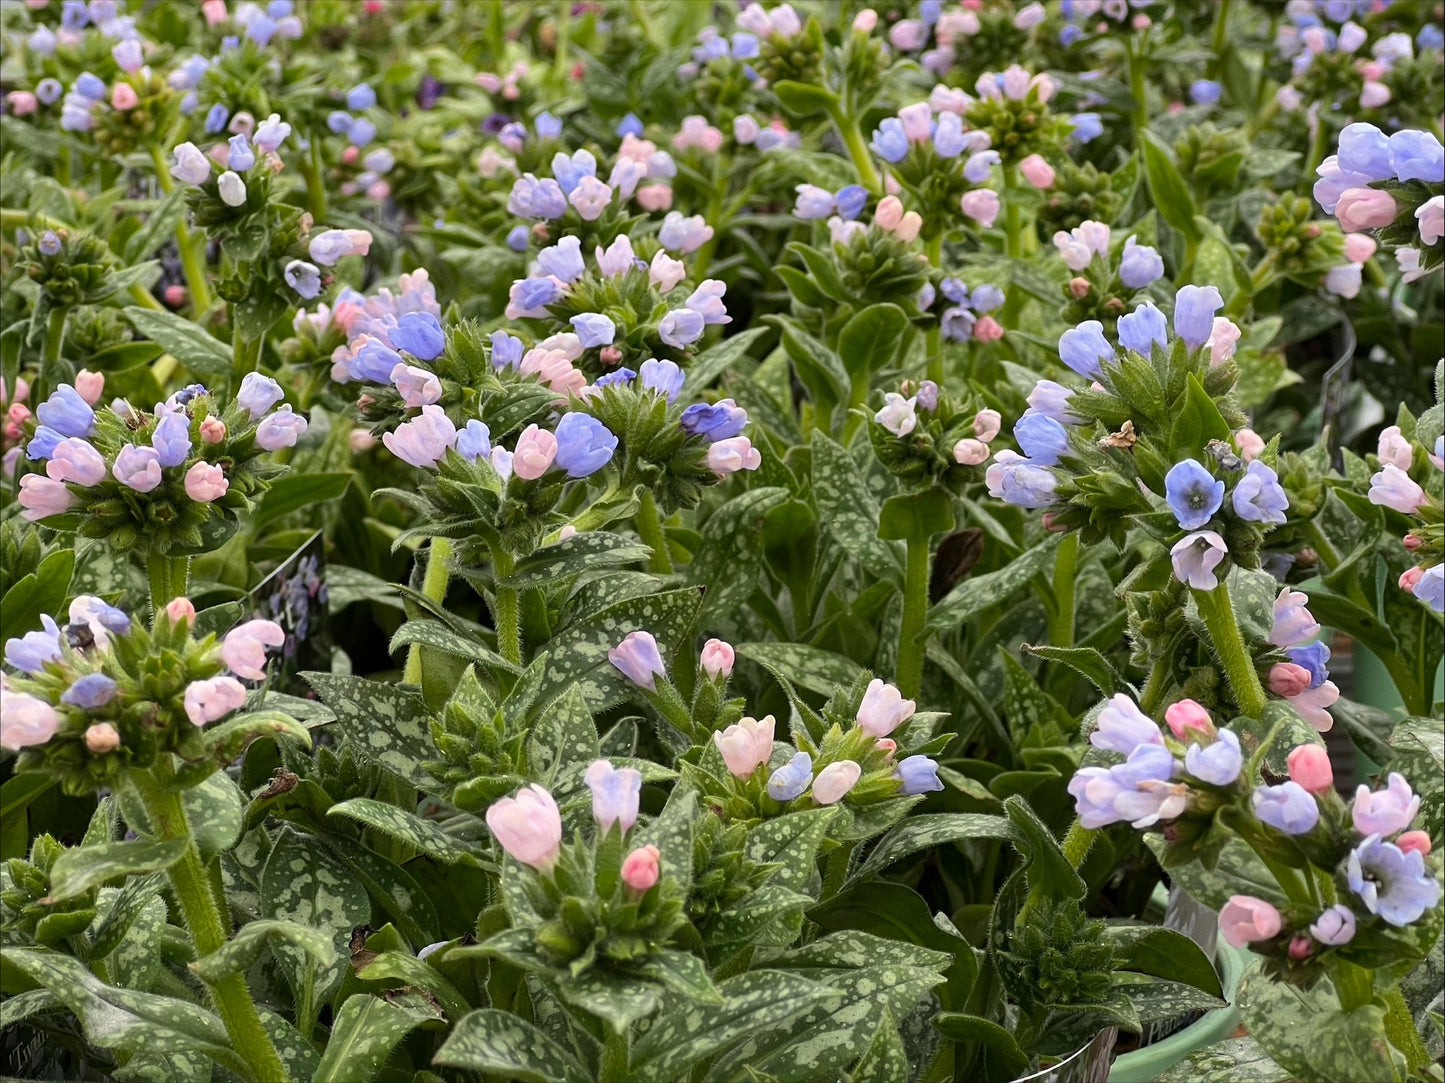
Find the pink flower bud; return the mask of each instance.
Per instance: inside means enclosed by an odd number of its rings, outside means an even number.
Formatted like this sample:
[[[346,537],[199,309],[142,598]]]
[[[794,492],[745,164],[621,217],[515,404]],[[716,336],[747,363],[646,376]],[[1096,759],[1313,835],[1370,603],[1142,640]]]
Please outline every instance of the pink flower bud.
[[[1090,282],[1085,278],[1081,276],[1077,276],[1070,280],[1068,287],[1071,295],[1076,299],[1082,299],[1087,296],[1091,288]]]
[[[1309,937],[1296,936],[1289,942],[1288,953],[1290,958],[1297,961],[1302,960],[1310,956],[1314,950]]]
[[[1350,233],[1344,236],[1344,253],[1348,261],[1355,263],[1363,263],[1373,256],[1378,247],[1375,240],[1366,234],[1358,233]]]
[[[650,184],[638,188],[635,194],[636,201],[644,210],[655,212],[668,210],[673,204],[673,188],[667,184]]]
[[[1423,541],[1421,538],[1413,533],[1404,536],[1402,542],[1405,548],[1409,551],[1415,551],[1422,547]]]
[[[997,217],[999,208],[998,193],[987,188],[975,188],[972,192],[963,192],[963,198],[959,200],[959,206],[966,217],[971,218],[985,229],[989,228]]]
[[[173,308],[183,307],[188,302],[188,289],[184,286],[176,284],[167,286],[163,292],[163,299],[166,305]]]
[[[1002,419],[998,411],[990,409],[985,409],[977,412],[972,425],[975,437],[987,445],[1000,434]]]
[[[1215,729],[1208,711],[1197,702],[1191,699],[1184,699],[1169,706],[1165,712],[1165,719],[1175,737],[1180,741],[1187,742],[1195,735],[1200,734],[1213,736]]]
[[[185,712],[194,725],[201,726],[221,718],[240,708],[246,700],[246,688],[231,676],[218,676],[208,680],[194,681],[187,686],[183,699]]]
[[[100,723],[88,727],[84,734],[84,739],[87,749],[93,754],[101,755],[112,751],[120,745],[120,736],[115,727],[109,723]]]
[[[1219,917],[1220,930],[1225,939],[1232,947],[1241,948],[1252,942],[1270,939],[1279,933],[1282,924],[1280,912],[1272,905],[1261,899],[1244,895],[1234,895],[1228,900]]]
[[[631,891],[641,894],[652,888],[660,879],[660,851],[656,846],[648,845],[631,852],[623,861],[620,874],[623,882]]]
[[[1265,441],[1253,430],[1246,427],[1237,431],[1234,435],[1234,440],[1242,458],[1248,461],[1252,461],[1262,453],[1267,445]]]
[[[990,315],[983,315],[974,323],[973,334],[975,340],[982,342],[992,342],[1001,339],[1005,333],[1005,329]]]
[[[1294,663],[1279,663],[1271,667],[1268,676],[1268,686],[1275,695],[1292,698],[1301,694],[1310,687],[1312,678],[1308,670]]]
[[[855,15],[852,26],[854,31],[863,34],[871,34],[877,26],[878,20],[878,15],[876,11],[870,8],[865,8]]]
[[[169,620],[174,624],[184,623],[189,624],[194,617],[196,612],[193,604],[187,597],[179,596],[166,603],[165,612]]]
[[[133,87],[126,83],[117,83],[113,90],[111,98],[111,107],[118,111],[128,111],[134,108],[140,102],[137,93]]]
[[[980,465],[987,461],[990,456],[990,451],[987,445],[980,440],[971,438],[963,438],[954,445],[953,454],[956,462],[963,465]]]
[[[281,647],[285,641],[285,634],[279,624],[269,620],[250,620],[240,625],[227,634],[221,648],[222,660],[231,671],[241,677],[252,680],[262,680],[266,677],[267,647]]]
[[[209,27],[213,27],[225,21],[228,16],[225,0],[205,0],[201,5],[202,13]]]
[[[355,146],[347,146],[342,153],[342,163],[348,165],[352,165],[356,163],[360,155],[360,149]]]
[[[93,406],[99,401],[103,393],[105,379],[103,374],[83,369],[77,374],[73,383],[76,390],[87,403]]]
[[[516,475],[526,480],[534,480],[544,475],[551,467],[557,453],[557,442],[554,434],[533,424],[528,426],[519,438],[513,454],[513,468]]]
[[[1377,455],[1382,465],[1389,464],[1407,472],[1412,465],[1414,453],[1410,441],[1404,437],[1399,425],[1391,425],[1381,431],[1377,444]]]
[[[224,441],[228,432],[223,421],[216,417],[208,417],[200,424],[200,435],[203,442],[212,445],[218,444]]]
[[[617,347],[613,345],[609,345],[601,348],[599,352],[599,359],[603,364],[614,365],[621,361],[622,357],[622,351]]]
[[[1044,158],[1036,153],[1028,156],[1019,162],[1019,171],[1032,186],[1039,189],[1048,189],[1054,185],[1056,178],[1055,171]]]
[[[208,503],[217,499],[227,492],[229,484],[220,466],[198,460],[187,472],[184,479],[185,491],[190,498],[199,503]]]
[[[701,668],[714,680],[730,677],[735,661],[735,652],[732,646],[721,639],[714,638],[707,641],[701,653],[700,660]]]
[[[1416,586],[1423,577],[1424,571],[1423,567],[1416,566],[1408,569],[1399,576],[1398,583],[1399,587],[1406,592],[1413,593]]]
[[[489,807],[486,813],[487,826],[507,855],[548,875],[559,856],[562,830],[560,814],[552,795],[540,785],[533,783],[518,791],[515,797],[503,798]]]
[[[917,211],[908,211],[902,217],[895,234],[901,241],[912,242],[919,234],[923,221]]]
[[[1302,744],[1293,749],[1286,760],[1290,779],[1307,791],[1313,794],[1325,793],[1332,788],[1334,783],[1331,761],[1327,752],[1322,746],[1311,744]]]
[[[815,801],[820,805],[826,806],[836,804],[855,786],[861,776],[862,770],[859,764],[849,759],[829,764],[820,771],[813,782],[812,793]]]
[[[874,215],[874,224],[884,230],[891,232],[897,229],[903,218],[904,212],[902,202],[895,196],[886,196],[879,202]]]
[[[858,709],[856,717],[858,727],[876,738],[886,737],[915,714],[916,701],[905,699],[898,688],[875,677],[869,684]]]
[[[891,758],[897,750],[897,743],[890,738],[881,738],[874,742],[874,750],[882,753],[887,757]]]
[[[6,95],[6,99],[10,106],[12,113],[17,116],[24,116],[36,112],[38,105],[38,99],[33,92],[16,90]]]
[[[1352,188],[1344,191],[1339,198],[1335,212],[1341,228],[1347,232],[1355,232],[1368,229],[1382,229],[1392,224],[1398,212],[1394,198],[1387,192],[1369,188]]]
[[[731,774],[740,779],[747,779],[758,766],[766,764],[771,755],[775,729],[775,718],[769,715],[760,720],[744,717],[739,722],[713,734],[714,742]]]
[[[1152,24],[1152,19],[1146,13],[1137,13],[1131,21],[1131,26],[1136,31],[1142,31],[1148,29]]]
[[[1432,848],[1432,842],[1428,832],[1421,830],[1412,830],[1402,834],[1395,840],[1395,845],[1405,853],[1418,852],[1423,855],[1428,855]]]

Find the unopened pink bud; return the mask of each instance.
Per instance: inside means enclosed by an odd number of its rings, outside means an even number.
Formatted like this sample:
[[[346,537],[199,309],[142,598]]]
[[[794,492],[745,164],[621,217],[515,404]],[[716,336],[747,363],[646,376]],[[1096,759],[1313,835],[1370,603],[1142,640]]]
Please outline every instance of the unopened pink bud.
[[[84,739],[87,749],[93,754],[100,755],[112,751],[120,745],[120,736],[115,727],[109,723],[98,723],[87,728],[84,735]]]
[[[974,437],[986,444],[991,443],[999,434],[1001,430],[1002,418],[998,411],[991,409],[984,409],[977,412],[973,421]]]
[[[1422,539],[1413,533],[1411,533],[1404,536],[1402,540],[1405,548],[1409,551],[1414,551],[1419,549],[1423,544]]]
[[[118,83],[113,90],[111,98],[111,107],[118,111],[128,111],[134,108],[140,102],[137,93],[133,87],[125,83]]]
[[[603,364],[614,365],[621,361],[623,355],[621,349],[613,345],[609,345],[603,347],[599,352],[599,359]]]
[[[639,894],[644,893],[654,886],[660,878],[660,851],[656,846],[647,845],[632,852],[624,859],[621,870],[621,878],[630,890]]]
[[[1004,336],[1005,330],[991,315],[984,315],[975,322],[973,329],[973,334],[975,339],[982,342],[992,342],[1000,339]]]
[[[1165,712],[1165,719],[1175,737],[1181,741],[1189,741],[1193,734],[1214,735],[1215,728],[1207,710],[1195,700],[1184,699],[1169,706]]]
[[[174,624],[184,623],[189,624],[194,617],[196,612],[193,604],[187,597],[179,596],[167,603],[165,610],[168,619]]]
[[[877,26],[878,20],[878,15],[876,11],[870,8],[865,8],[855,15],[852,26],[854,31],[864,34],[871,34]]]
[[[1358,233],[1348,233],[1344,239],[1344,254],[1349,261],[1355,263],[1363,263],[1372,257],[1377,249],[1377,244],[1375,240],[1366,234]]]
[[[1399,576],[1398,585],[1402,590],[1413,593],[1415,587],[1424,575],[1424,568],[1416,566],[1408,569]]]
[[[1288,949],[1288,953],[1291,959],[1298,961],[1309,957],[1313,951],[1312,943],[1308,937],[1298,936],[1291,939]]]
[[[903,216],[895,233],[900,240],[910,242],[917,238],[923,223],[921,216],[915,211],[908,211]]]
[[[1234,435],[1235,443],[1242,457],[1247,461],[1252,461],[1262,453],[1267,445],[1263,438],[1251,429],[1244,428],[1237,431]]]
[[[1287,758],[1287,766],[1290,779],[1310,793],[1323,793],[1334,787],[1332,766],[1327,752],[1323,747],[1313,744],[1302,744],[1293,749]]]
[[[892,738],[881,738],[875,742],[874,749],[891,758],[897,750],[897,744]]]
[[[1056,178],[1056,172],[1041,155],[1031,154],[1019,162],[1019,171],[1032,186],[1038,189],[1048,189],[1054,185]]]
[[[1068,526],[1060,522],[1056,513],[1049,511],[1045,511],[1041,517],[1041,523],[1047,532],[1056,533],[1064,533],[1068,531]]]
[[[1299,695],[1310,687],[1311,677],[1309,671],[1294,663],[1279,663],[1270,668],[1268,679],[1269,688],[1274,694],[1287,698],[1292,698]]]
[[[103,393],[105,379],[103,374],[82,369],[76,376],[73,382],[75,389],[87,403],[93,406],[99,401]]]
[[[1131,21],[1132,28],[1136,31],[1142,31],[1148,29],[1152,24],[1152,19],[1146,14],[1140,13],[1135,15]]]
[[[723,640],[714,638],[706,643],[700,655],[700,667],[714,680],[730,677],[735,661],[735,652],[732,646]]]
[[[1070,280],[1068,287],[1071,295],[1076,299],[1082,299],[1087,296],[1092,286],[1087,279],[1081,276],[1077,276]]]
[[[895,196],[886,196],[879,203],[875,211],[874,222],[878,227],[890,232],[896,229],[902,220],[904,212],[902,202]]]
[[[955,461],[962,465],[980,465],[988,460],[990,453],[988,446],[982,440],[971,438],[964,438],[956,443],[953,450]]]
[[[1403,833],[1396,839],[1395,844],[1399,849],[1407,853],[1416,852],[1427,855],[1431,852],[1432,842],[1428,832],[1418,829]]]
[[[223,421],[216,417],[208,417],[200,424],[200,434],[204,443],[215,445],[224,441],[228,432]]]
[[[178,308],[184,306],[188,300],[188,290],[184,285],[174,284],[166,287],[163,293],[163,298],[166,305],[172,308]]]
[[[360,153],[360,149],[355,146],[347,146],[341,156],[343,164],[350,165],[355,164],[359,157]]]

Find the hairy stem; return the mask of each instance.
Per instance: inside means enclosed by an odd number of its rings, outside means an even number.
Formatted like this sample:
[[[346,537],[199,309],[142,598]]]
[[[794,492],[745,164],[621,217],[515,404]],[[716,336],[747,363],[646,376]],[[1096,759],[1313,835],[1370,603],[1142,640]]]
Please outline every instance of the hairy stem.
[[[1049,619],[1049,642],[1056,647],[1073,647],[1075,626],[1075,581],[1079,542],[1078,532],[1071,531],[1062,538],[1057,553],[1053,579],[1053,591],[1055,599],[1055,608]]]
[[[449,563],[453,549],[451,538],[433,537],[430,544],[427,565],[423,580],[422,592],[427,598],[440,604],[444,601],[450,576]],[[422,681],[422,645],[413,642],[409,648],[403,679],[404,683],[420,685]]]
[[[499,652],[507,661],[520,665],[522,660],[520,618],[520,602],[517,588],[506,584],[514,569],[514,557],[500,546],[493,548],[493,563],[495,602],[494,620]]]
[[[185,596],[187,592],[190,557],[184,556],[168,556],[153,552],[147,559],[147,567],[153,613],[158,613],[174,598]]]
[[[1208,630],[1212,644],[1226,675],[1241,713],[1252,718],[1259,718],[1266,704],[1267,700],[1251,655],[1242,638],[1227,589],[1222,583],[1213,590],[1193,590],[1198,608]]]
[[[898,687],[906,698],[916,698],[920,689],[924,662],[924,633],[929,601],[930,555],[930,538],[913,538],[908,541],[904,601],[898,659]]]
[[[635,519],[635,524],[642,541],[651,548],[652,552],[648,569],[655,574],[671,574],[674,570],[670,556],[660,513],[654,498],[650,490],[644,489],[640,498],[640,506]]]
[[[856,117],[844,114],[841,103],[833,103],[828,110],[858,174],[861,183],[874,196],[882,194],[882,182],[871,158]]]

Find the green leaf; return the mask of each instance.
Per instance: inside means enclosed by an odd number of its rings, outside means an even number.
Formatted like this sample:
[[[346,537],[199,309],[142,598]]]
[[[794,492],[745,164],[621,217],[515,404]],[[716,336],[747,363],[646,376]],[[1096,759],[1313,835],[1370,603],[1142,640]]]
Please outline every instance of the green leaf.
[[[351,748],[364,759],[376,763],[423,790],[436,783],[421,767],[422,762],[436,757],[436,751],[428,735],[429,716],[420,695],[408,688],[346,675],[315,672],[301,673],[323,702],[336,713],[339,725],[346,735]]]
[[[1348,1012],[1343,1011],[1330,984],[1322,981],[1309,991],[1268,977],[1256,965],[1241,979],[1237,1002],[1247,1029],[1274,1061],[1304,1083],[1351,1080],[1391,1083],[1407,1077],[1404,1059],[1387,1041],[1383,1008],[1372,1003]]]
[[[159,344],[180,363],[198,375],[230,375],[233,363],[231,350],[190,320],[171,313],[137,306],[123,308],[123,314],[139,334]]]
[[[669,950],[664,950],[645,956],[637,965],[636,972],[678,994],[695,1001],[720,1005],[723,1001],[707,972],[707,967],[699,957],[685,952]]]
[[[1161,1022],[1180,1018],[1193,1012],[1214,1010],[1228,1006],[1224,1000],[1188,984],[1121,972],[1116,972],[1113,989],[1127,997],[1141,1023]]]
[[[748,491],[722,505],[703,525],[701,545],[689,570],[689,581],[705,588],[703,607],[704,613],[727,613],[740,607],[756,587],[762,567],[762,526],[767,513],[788,499],[788,490],[776,487],[759,487]]]
[[[797,974],[778,970],[757,970],[718,983],[724,1003],[715,1006],[673,1001],[663,1009],[632,1048],[629,1070],[632,1077],[644,1083],[674,1083],[688,1074],[686,1069],[762,1031],[785,1027],[794,1019],[821,1004],[839,999],[838,991]]]
[[[1065,665],[1087,679],[1105,696],[1111,696],[1125,687],[1122,679],[1107,658],[1097,649],[1088,647],[1061,648],[1048,645],[1038,645],[1022,644],[1022,651]]]
[[[790,323],[783,322],[782,341],[785,350],[796,366],[799,377],[819,403],[838,403],[848,401],[851,386],[849,375],[837,353],[809,333]]]
[[[153,873],[149,875],[130,878],[108,898],[102,901],[99,919],[90,934],[90,959],[102,959],[118,949],[132,925],[140,916],[150,901],[158,895],[165,881],[164,874]]]
[[[863,672],[863,668],[845,656],[801,643],[765,642],[735,644],[736,653],[762,666],[772,674],[808,690],[823,695],[831,695],[839,686],[848,687]]]
[[[380,855],[361,847],[328,839],[328,849],[332,856],[344,864],[366,889],[375,904],[387,914],[411,944],[432,944],[442,938],[434,903],[412,874]]]
[[[533,776],[542,779],[550,786],[556,783],[561,770],[572,765],[589,764],[600,756],[599,741],[595,724],[580,687],[574,684],[551,704],[528,737],[528,765]]]
[[[57,902],[76,897],[109,880],[165,869],[181,858],[189,844],[183,838],[156,842],[116,842],[65,850],[51,868],[51,899]]]
[[[1187,458],[1203,459],[1207,457],[1206,447],[1211,440],[1229,441],[1231,433],[1230,428],[1212,399],[1192,372],[1188,377],[1187,390],[1171,431],[1170,444],[1175,462]]]
[[[771,333],[768,327],[756,327],[730,336],[700,353],[694,358],[687,371],[687,389],[690,394],[696,395],[747,356],[752,347],[760,338]]]
[[[1272,1060],[1258,1041],[1250,1037],[1228,1039],[1194,1050],[1155,1078],[1155,1083],[1288,1083],[1294,1076]]]
[[[1222,909],[1233,894],[1253,895],[1283,909],[1288,903],[1275,878],[1251,847],[1236,837],[1231,837],[1216,858],[1212,869],[1191,858],[1187,862],[1166,864],[1171,881],[1204,906],[1216,910]],[[1145,843],[1163,863],[1168,858],[1163,840],[1158,835],[1145,835]]]
[[[564,1002],[598,1017],[616,1031],[624,1032],[633,1024],[653,1013],[664,999],[665,990],[657,985],[594,969],[575,977],[552,983],[552,988]]]
[[[589,1077],[588,1071],[565,1049],[535,1026],[514,1013],[495,1009],[478,1009],[461,1018],[433,1060],[436,1064],[465,1069],[529,1083],[584,1083]]]
[[[868,306],[855,314],[843,327],[838,338],[838,353],[847,372],[855,380],[881,368],[897,366],[902,344],[910,326],[907,316],[896,304],[881,303]]]
[[[1013,796],[1005,800],[1005,811],[1009,821],[1017,831],[1016,845],[1027,858],[1025,869],[1028,884],[1031,890],[1039,888],[1049,897],[1079,899],[1085,894],[1086,885],[1064,854],[1050,830],[1021,797]]]
[[[452,630],[439,621],[428,619],[409,620],[393,635],[388,648],[391,653],[415,644],[460,658],[469,662],[478,662],[490,669],[512,674],[520,673],[519,667],[506,659],[478,639]]]
[[[1052,566],[1054,551],[1063,535],[1051,534],[1048,538],[1024,552],[1000,570],[982,575],[968,577],[930,610],[926,627],[932,631],[944,631],[953,629],[976,617],[991,605],[1004,601],[1026,585],[1035,575]]]
[[[959,1045],[977,1047],[972,1078],[977,1078],[983,1083],[1005,1083],[1023,1077],[1029,1065],[1029,1060],[1011,1033],[996,1023],[979,1017],[960,1013],[940,1013],[933,1023],[944,1036]]]
[[[795,812],[761,822],[749,831],[745,845],[745,855],[750,862],[779,865],[766,881],[793,890],[800,890],[805,882],[815,872],[819,849],[827,835],[827,831],[837,812],[836,806]]]
[[[350,997],[342,1006],[313,1078],[313,1083],[369,1083],[399,1040],[419,1025],[442,1017],[419,993],[404,993],[388,999],[362,994]]]
[[[868,571],[902,585],[902,565],[896,547],[878,537],[877,529],[880,515],[877,501],[864,484],[862,470],[843,447],[821,432],[815,430],[812,441],[812,499],[820,519],[834,540],[845,553],[857,559]]]
[[[1224,996],[1218,974],[1211,960],[1193,940],[1176,930],[1150,925],[1110,925],[1105,928],[1105,935],[1116,947],[1116,970],[1134,971],[1184,982],[1215,997]]]
[[[514,572],[505,582],[520,589],[552,584],[561,577],[608,567],[617,567],[647,561],[651,554],[649,547],[623,535],[598,531],[577,534],[568,539],[541,547],[517,561]]]
[[[339,473],[292,473],[277,480],[264,495],[252,516],[253,529],[258,535],[273,522],[295,512],[306,511],[308,515],[319,514],[317,505],[340,498],[346,491],[354,475],[349,472]]]
[[[127,239],[121,254],[127,263],[133,263],[150,258],[173,237],[176,225],[181,221],[186,209],[184,185],[177,188],[160,200],[146,215],[145,220],[137,230]]]
[[[804,117],[827,111],[837,106],[837,96],[822,86],[786,80],[772,84],[771,89],[786,110],[798,117]]]
[[[35,571],[28,574],[13,583],[0,600],[0,636],[6,638],[19,637],[40,627],[40,615],[58,612],[66,599],[75,563],[75,552],[67,547],[52,553],[41,560]]]
[[[915,492],[896,495],[885,501],[882,507],[878,527],[878,536],[883,539],[927,542],[935,535],[952,530],[955,524],[952,500],[946,492],[936,487]]]
[[[849,883],[856,883],[877,874],[895,862],[913,853],[967,839],[1016,840],[1020,835],[1008,820],[1000,816],[970,813],[941,813],[913,816],[896,827],[881,839],[849,879]]]
[[[192,836],[204,862],[234,846],[242,831],[245,799],[234,781],[226,774],[218,772],[209,776],[197,785],[185,791],[182,796]]]
[[[911,1077],[911,1071],[906,1052],[890,1013],[885,1008],[877,1025],[873,1039],[863,1056],[848,1076],[852,1083],[893,1083]]]
[[[421,818],[414,813],[385,802],[368,798],[353,798],[329,807],[328,816],[344,816],[370,827],[391,839],[401,842],[447,864],[474,858],[472,851],[460,840],[450,835],[437,825]]]
[[[426,961],[401,951],[384,951],[355,974],[360,979],[370,982],[396,980],[432,994],[451,1019],[459,1020],[469,1011],[469,1005],[452,983]]]
[[[336,953],[332,940],[323,932],[288,921],[260,920],[243,925],[232,939],[214,952],[190,964],[190,969],[207,984],[214,984],[228,975],[245,972],[261,955],[267,943],[273,940],[284,940],[312,956],[323,969],[333,961]]]
[[[1144,166],[1146,182],[1154,205],[1167,223],[1190,239],[1199,240],[1199,234],[1195,220],[1196,208],[1188,189],[1169,151],[1154,133],[1144,129],[1138,135]]]
[[[212,762],[218,765],[225,765],[235,762],[252,743],[263,738],[295,742],[301,749],[310,750],[312,742],[309,730],[290,715],[274,710],[261,710],[233,716],[221,724],[205,732],[204,736]]]

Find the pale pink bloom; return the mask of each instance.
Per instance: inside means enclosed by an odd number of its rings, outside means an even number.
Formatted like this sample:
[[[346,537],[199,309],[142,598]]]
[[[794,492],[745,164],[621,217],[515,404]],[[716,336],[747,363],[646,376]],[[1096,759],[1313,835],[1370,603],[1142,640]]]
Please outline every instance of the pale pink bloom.
[[[1310,793],[1317,794],[1330,790],[1334,784],[1332,767],[1328,753],[1322,746],[1311,744],[1302,744],[1293,749],[1287,758],[1287,766],[1290,779]]]
[[[169,601],[165,607],[165,611],[169,620],[174,624],[184,623],[189,624],[196,614],[194,605],[187,597],[179,596]]]
[[[1405,778],[1397,772],[1390,772],[1385,790],[1373,792],[1365,785],[1358,786],[1351,810],[1353,826],[1362,835],[1390,836],[1408,828],[1420,809],[1421,797],[1414,793]]]
[[[1001,430],[1002,418],[998,411],[991,409],[984,409],[977,412],[972,425],[975,436],[985,444],[991,443],[999,434]]]
[[[1382,470],[1371,476],[1368,497],[1371,503],[1387,507],[1405,514],[1414,514],[1428,499],[1422,487],[1411,479],[1405,471],[1391,463],[1386,463]]]
[[[222,467],[198,460],[186,473],[184,479],[184,487],[187,494],[193,500],[200,503],[210,502],[224,495],[230,487]]]
[[[225,21],[228,17],[225,0],[203,0],[201,10],[208,26],[213,27]]]
[[[1392,425],[1382,430],[1378,439],[1377,455],[1382,464],[1391,464],[1402,470],[1408,470],[1413,463],[1413,449],[1410,443],[1403,435],[1398,425]]]
[[[1349,188],[1341,194],[1337,203],[1335,214],[1343,231],[1352,232],[1369,229],[1381,229],[1392,224],[1398,212],[1397,206],[1392,196],[1387,192],[1371,188]]]
[[[878,24],[878,14],[874,9],[865,8],[855,15],[852,25],[854,31],[865,35],[871,34]]]
[[[1267,444],[1255,431],[1249,428],[1242,428],[1234,433],[1234,441],[1244,461],[1252,461],[1264,451]]]
[[[903,216],[895,232],[896,237],[905,242],[910,242],[917,238],[923,223],[921,216],[915,211],[908,211]]]
[[[245,622],[228,633],[223,642],[221,649],[222,660],[229,669],[238,676],[252,680],[262,680],[266,677],[267,647],[281,647],[285,641],[285,634],[280,625],[272,621],[256,619]]]
[[[742,470],[756,470],[761,464],[761,454],[746,437],[738,436],[712,443],[707,452],[706,461],[708,468],[721,475],[726,475]]]
[[[1355,263],[1364,263],[1373,256],[1377,249],[1377,242],[1367,234],[1357,233],[1349,233],[1344,236],[1344,254],[1349,261]]]
[[[87,487],[99,484],[106,476],[107,470],[104,458],[87,440],[75,437],[68,437],[58,442],[46,464],[46,476],[58,482],[68,482]]]
[[[604,182],[594,177],[584,175],[568,197],[568,201],[585,221],[593,221],[600,217],[612,199],[612,189]]]
[[[7,687],[0,687],[0,747],[14,751],[47,742],[58,731],[60,716],[49,703],[30,694],[12,691]]]
[[[760,766],[766,764],[771,754],[775,728],[775,719],[771,714],[760,720],[744,717],[739,722],[713,734],[714,742],[730,772],[736,777],[746,779]]]
[[[137,93],[133,87],[126,83],[117,83],[113,89],[110,103],[113,109],[120,111],[128,111],[136,107],[140,103]]]
[[[1287,701],[1301,717],[1319,732],[1327,732],[1333,727],[1333,719],[1326,708],[1339,700],[1339,690],[1333,682],[1326,680],[1319,686],[1308,689]]]
[[[961,198],[961,210],[965,216],[976,221],[984,228],[989,228],[994,224],[1000,209],[1000,202],[997,193],[989,189],[976,189],[965,193]]]
[[[560,853],[562,826],[559,810],[551,794],[538,784],[533,783],[519,790],[516,796],[501,799],[488,808],[485,817],[489,830],[509,856],[546,874],[550,873]]]
[[[30,521],[36,521],[65,512],[75,503],[74,498],[64,483],[36,474],[27,474],[20,479],[18,501],[22,507],[22,517]]]
[[[437,376],[428,370],[398,362],[389,373],[390,380],[400,394],[405,405],[410,408],[417,408],[439,402],[442,396],[443,389]]]
[[[735,662],[735,652],[732,646],[721,639],[714,638],[708,640],[701,651],[700,666],[713,680],[730,676]]]
[[[650,184],[638,189],[635,197],[639,206],[650,212],[664,211],[672,207],[673,197],[673,190],[669,184]]]
[[[904,212],[902,202],[895,196],[885,196],[876,207],[874,215],[874,224],[883,230],[891,232],[898,228],[902,220]]]
[[[1445,196],[1435,195],[1419,206],[1415,212],[1421,242],[1425,245],[1435,245],[1445,233]]]
[[[245,687],[233,677],[221,675],[207,680],[193,681],[186,688],[183,699],[185,712],[194,725],[201,726],[224,717],[244,705],[247,693]]]
[[[664,250],[660,249],[655,253],[650,265],[649,276],[650,281],[659,293],[665,294],[675,287],[686,275],[686,269],[682,261],[671,258]]]
[[[1389,103],[1392,94],[1388,86],[1380,82],[1367,80],[1363,85],[1359,99],[1360,107],[1365,108],[1379,108]]]
[[[980,465],[988,460],[990,453],[988,445],[977,439],[971,438],[963,438],[956,443],[953,450],[955,461],[963,465]]]
[[[218,418],[213,416],[203,420],[199,428],[200,435],[203,442],[212,445],[219,444],[225,440],[227,433],[225,423]]]
[[[534,424],[528,426],[518,439],[513,455],[513,469],[516,475],[526,480],[534,480],[544,475],[551,467],[557,453],[557,442],[554,434]]]
[[[1251,896],[1235,895],[1228,900],[1219,917],[1220,930],[1226,941],[1233,947],[1239,949],[1252,942],[1270,939],[1279,933],[1282,924],[1280,912],[1268,902]]]
[[[1054,186],[1056,174],[1052,166],[1038,154],[1031,154],[1019,162],[1019,170],[1026,180],[1034,187],[1038,189],[1048,189]]]
[[[1219,365],[1233,358],[1237,344],[1242,334],[1241,329],[1226,317],[1215,316],[1212,323],[1210,336],[1203,345],[1210,350],[1210,365]]]
[[[973,335],[976,340],[982,342],[990,342],[999,340],[1005,335],[1005,329],[990,315],[983,315],[973,325]]]
[[[928,141],[932,133],[932,109],[928,102],[924,101],[907,106],[899,110],[897,115],[901,122],[906,136],[910,142],[918,143]]]
[[[836,804],[856,785],[861,776],[862,770],[859,764],[849,759],[829,764],[822,769],[813,781],[812,792],[814,799],[818,804],[826,806]]]
[[[698,148],[709,154],[715,154],[720,150],[723,139],[722,132],[708,123],[705,117],[698,115],[691,115],[683,119],[680,131],[672,140],[673,146],[680,151],[694,148]]]
[[[1165,712],[1165,720],[1174,735],[1178,740],[1187,742],[1198,734],[1212,736],[1216,731],[1208,711],[1194,699],[1183,699],[1169,706]]]
[[[6,99],[10,106],[11,112],[17,116],[25,116],[36,112],[38,105],[38,100],[33,92],[18,90],[7,94]]]
[[[894,48],[906,52],[916,51],[921,48],[927,40],[927,29],[921,21],[907,18],[896,23],[889,29],[889,41]]]
[[[911,717],[917,708],[914,700],[904,699],[898,688],[875,677],[869,684],[857,712],[856,719],[859,728],[876,738],[886,737]]]
[[[109,723],[99,723],[86,728],[84,735],[84,741],[88,750],[93,754],[102,755],[112,751],[120,745],[120,736],[115,727]]]

